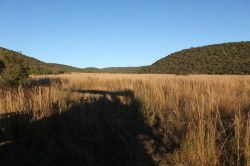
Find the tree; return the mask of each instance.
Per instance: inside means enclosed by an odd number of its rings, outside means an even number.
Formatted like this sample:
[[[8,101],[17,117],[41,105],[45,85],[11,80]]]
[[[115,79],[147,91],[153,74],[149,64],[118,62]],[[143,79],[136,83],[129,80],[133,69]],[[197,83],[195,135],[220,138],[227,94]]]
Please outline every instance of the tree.
[[[29,75],[28,73],[28,69],[22,62],[18,60],[13,57],[9,56],[5,56],[4,58],[4,62],[0,62],[0,68],[1,80],[1,84],[4,85],[10,86],[17,85],[26,81]]]
[[[5,67],[5,63],[1,60],[0,61],[0,75],[2,73]]]

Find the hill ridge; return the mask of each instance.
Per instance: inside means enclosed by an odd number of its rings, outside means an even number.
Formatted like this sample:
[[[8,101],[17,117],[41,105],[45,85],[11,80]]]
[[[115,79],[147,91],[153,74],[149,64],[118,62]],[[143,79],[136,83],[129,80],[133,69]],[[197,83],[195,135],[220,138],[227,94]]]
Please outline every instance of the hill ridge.
[[[173,53],[157,61],[150,66],[144,68],[139,72],[144,73],[159,73],[164,74],[162,73],[171,74],[250,74],[250,41],[246,41],[244,42],[231,42],[219,44],[205,45],[207,46],[192,47],[188,49],[184,49],[180,51]]]
[[[69,72],[81,71],[82,69],[74,67],[67,65],[58,64],[54,63],[47,63],[37,59],[36,58],[25,55],[23,53],[16,51],[11,50],[6,48],[0,47],[0,59],[4,59],[4,56],[12,56],[16,61],[24,64],[28,69],[29,74],[57,74]]]

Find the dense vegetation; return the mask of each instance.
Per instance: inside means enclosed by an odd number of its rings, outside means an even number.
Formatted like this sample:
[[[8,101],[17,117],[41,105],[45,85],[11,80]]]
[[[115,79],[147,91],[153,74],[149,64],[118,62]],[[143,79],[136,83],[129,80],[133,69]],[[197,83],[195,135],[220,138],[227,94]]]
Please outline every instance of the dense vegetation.
[[[69,72],[81,71],[81,69],[69,66],[57,64],[49,64],[36,59],[31,57],[26,56],[19,52],[14,51],[3,48],[0,47],[0,60],[4,62],[7,58],[13,63],[11,64],[15,63],[16,65],[21,64],[27,69],[28,74],[57,74]]]
[[[26,67],[24,62],[20,60],[18,60],[10,56],[3,55],[2,59],[0,62],[0,86],[1,86],[5,85],[10,86],[22,83],[23,82],[29,77],[28,68]]]
[[[250,42],[236,42],[232,43],[228,43],[212,45],[194,48],[187,49],[171,54],[168,56],[159,60],[150,66],[143,69],[139,72],[146,73],[158,73],[181,74],[250,74]]]

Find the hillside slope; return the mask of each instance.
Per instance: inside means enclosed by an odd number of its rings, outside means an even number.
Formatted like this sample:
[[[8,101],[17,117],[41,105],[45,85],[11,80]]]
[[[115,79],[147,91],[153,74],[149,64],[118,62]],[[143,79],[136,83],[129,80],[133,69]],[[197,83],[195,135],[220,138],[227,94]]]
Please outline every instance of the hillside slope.
[[[15,62],[22,63],[28,68],[29,75],[30,74],[55,74],[69,72],[81,71],[81,69],[65,65],[56,64],[52,64],[46,63],[31,57],[26,56],[21,53],[4,48],[1,48],[0,46],[0,59],[4,59],[5,56],[11,57],[17,61]]]
[[[144,68],[139,72],[144,73],[158,73],[181,74],[250,74],[250,42],[235,42],[233,43],[229,43],[210,45],[201,47],[186,49],[169,55],[159,60],[150,66]]]

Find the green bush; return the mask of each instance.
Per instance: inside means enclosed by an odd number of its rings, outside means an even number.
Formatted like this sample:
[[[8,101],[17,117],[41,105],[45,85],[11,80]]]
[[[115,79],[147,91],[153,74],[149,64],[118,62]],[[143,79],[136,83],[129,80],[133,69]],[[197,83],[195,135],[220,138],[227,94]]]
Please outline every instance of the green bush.
[[[5,63],[1,60],[0,61],[0,75],[2,73],[5,67]]]
[[[18,60],[11,56],[4,56],[4,58],[0,63],[0,72],[1,76],[0,81],[0,85],[5,86],[12,86],[24,83],[28,79],[29,75],[28,72],[28,68],[26,67],[25,66],[23,62]]]

